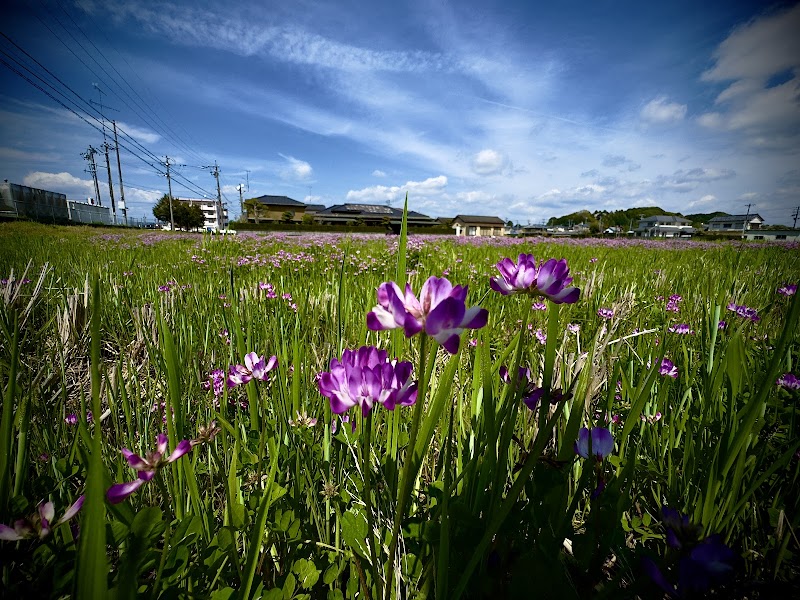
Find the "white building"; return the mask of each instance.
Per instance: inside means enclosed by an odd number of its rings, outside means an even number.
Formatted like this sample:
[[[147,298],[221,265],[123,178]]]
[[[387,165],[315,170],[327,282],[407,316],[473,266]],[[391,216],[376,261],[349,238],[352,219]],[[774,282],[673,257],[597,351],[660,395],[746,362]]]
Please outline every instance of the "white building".
[[[227,230],[229,225],[228,212],[226,208],[222,204],[222,222],[219,221],[219,213],[220,205],[216,199],[209,199],[181,198],[181,200],[193,205],[198,205],[203,213],[204,217],[204,223],[203,228],[206,230]]]
[[[743,238],[747,240],[760,241],[787,241],[800,242],[800,229],[786,230],[775,230],[759,229],[757,230],[749,230],[744,234]]]
[[[668,238],[677,237],[691,237],[696,231],[691,225],[690,220],[672,215],[654,215],[640,220],[636,231],[636,235],[644,237],[664,237]]]

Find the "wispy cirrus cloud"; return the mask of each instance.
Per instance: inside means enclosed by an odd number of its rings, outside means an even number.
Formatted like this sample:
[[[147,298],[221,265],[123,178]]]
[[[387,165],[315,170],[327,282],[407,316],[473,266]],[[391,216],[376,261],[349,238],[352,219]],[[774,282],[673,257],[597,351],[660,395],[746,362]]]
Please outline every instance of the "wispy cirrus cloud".
[[[169,35],[176,43],[193,46],[210,47],[244,56],[262,55],[285,62],[348,71],[416,72],[450,70],[455,66],[451,58],[441,53],[418,50],[401,51],[377,50],[344,43],[307,30],[296,23],[286,22],[275,25],[273,17],[240,14],[229,6],[224,10],[214,11],[198,6],[159,3],[157,7],[148,3],[135,1],[99,3],[84,0],[79,4],[86,12],[96,13],[102,10],[109,11],[118,23],[135,21],[156,35]]]

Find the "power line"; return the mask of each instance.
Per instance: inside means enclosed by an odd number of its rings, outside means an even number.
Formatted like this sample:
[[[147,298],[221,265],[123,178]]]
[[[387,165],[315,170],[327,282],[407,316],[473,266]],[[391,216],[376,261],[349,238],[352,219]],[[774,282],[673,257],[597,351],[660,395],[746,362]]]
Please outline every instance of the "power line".
[[[84,66],[89,71],[106,86],[117,99],[155,130],[159,129],[145,118],[136,108],[133,107],[123,98],[93,69],[67,45],[63,38],[57,36],[55,32],[37,15],[37,17],[45,26]],[[61,21],[56,14],[50,13],[55,20],[73,41],[111,81],[115,83],[123,93],[135,103],[135,101],[126,93],[115,79],[80,42]],[[59,3],[59,7],[63,11],[83,36],[105,60],[111,64],[81,28],[63,8]],[[189,153],[194,154],[192,150],[184,144],[185,148]],[[43,0],[39,1],[44,5]],[[171,140],[174,144],[176,140]]]
[[[104,122],[90,113],[94,112],[100,114],[90,103],[11,39],[4,33],[0,31],[0,35],[4,38],[40,68],[85,105],[89,110],[84,109],[74,100],[65,94],[62,90],[26,64],[19,58],[0,48],[0,53],[16,64],[12,64],[0,57],[0,62],[21,78],[36,88],[100,133],[104,133]],[[118,128],[120,134],[125,137],[128,141],[161,165],[160,159],[121,128]],[[161,169],[135,151],[127,144],[119,142],[119,145],[131,154],[155,170],[157,174],[164,174]],[[185,187],[191,191],[198,190],[203,194],[211,194],[186,179]],[[20,68],[29,73],[50,89],[52,93],[18,69]],[[64,101],[56,97],[54,93],[59,95]],[[93,123],[88,119],[94,120],[97,124]],[[74,106],[67,106],[66,102]]]
[[[145,83],[122,54],[117,49],[105,34],[102,28],[88,11],[84,11],[85,16],[89,19],[97,32],[104,38],[108,45],[119,57],[123,61],[130,71],[139,81],[143,88],[149,92],[160,109],[175,122],[175,126],[181,129],[193,144],[199,145],[195,139],[176,121],[160,101],[158,97],[151,92]],[[181,140],[180,136],[170,128],[170,126],[159,117],[157,112],[153,110],[149,106],[146,101],[108,59],[101,53],[103,57],[128,87],[141,101],[150,111],[155,119],[162,123],[167,130],[174,134],[176,138],[182,142],[187,149],[187,144]],[[189,150],[190,154],[193,154],[202,163],[204,159],[198,154]]]

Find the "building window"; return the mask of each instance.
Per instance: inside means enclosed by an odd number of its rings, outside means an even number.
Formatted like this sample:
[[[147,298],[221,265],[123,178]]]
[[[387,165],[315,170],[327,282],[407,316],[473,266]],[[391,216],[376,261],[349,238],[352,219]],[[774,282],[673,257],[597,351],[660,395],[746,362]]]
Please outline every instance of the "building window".
[[[755,235],[753,239],[756,240],[763,240],[764,238],[764,236],[760,235]]]
[[[727,223],[725,224],[723,224],[723,228],[727,229],[731,228],[731,224]]]
[[[470,236],[475,236],[476,234],[476,227],[474,226],[468,226],[467,229],[467,235]]]
[[[783,240],[787,239],[787,236],[785,235],[776,235],[776,239],[779,240]],[[757,237],[763,238],[763,236],[759,236]]]

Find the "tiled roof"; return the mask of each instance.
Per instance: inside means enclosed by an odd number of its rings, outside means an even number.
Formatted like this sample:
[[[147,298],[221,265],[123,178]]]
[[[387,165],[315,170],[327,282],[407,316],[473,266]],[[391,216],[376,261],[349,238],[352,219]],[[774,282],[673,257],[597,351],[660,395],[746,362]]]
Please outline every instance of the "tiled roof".
[[[719,222],[742,221],[748,219],[749,221],[753,221],[757,218],[763,222],[763,218],[756,214],[752,214],[748,215],[736,215],[718,216],[713,218],[709,220],[709,223],[714,222]]]
[[[465,223],[476,224],[481,225],[485,224],[490,225],[505,225],[505,221],[495,216],[487,216],[465,215],[457,215],[453,220],[460,220]]]
[[[263,195],[254,199],[263,204],[280,206],[295,207],[305,207],[306,205],[299,201],[290,198],[286,196]]]

